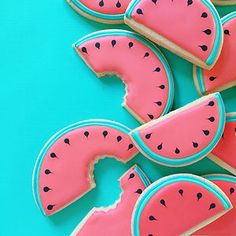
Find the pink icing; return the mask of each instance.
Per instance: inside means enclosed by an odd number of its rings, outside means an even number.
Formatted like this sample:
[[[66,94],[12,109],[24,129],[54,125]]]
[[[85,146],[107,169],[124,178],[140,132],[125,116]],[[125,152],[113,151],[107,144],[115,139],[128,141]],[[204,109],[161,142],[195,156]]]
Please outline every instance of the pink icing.
[[[174,159],[179,159],[194,155],[202,150],[209,145],[215,136],[218,129],[220,117],[219,116],[219,109],[217,101],[214,94],[210,96],[212,97],[204,99],[198,104],[179,111],[175,111],[172,116],[168,116],[162,120],[157,120],[146,127],[145,125],[139,129],[140,135],[142,139],[148,147],[150,149],[155,153],[161,156]],[[214,101],[214,106],[210,106],[208,105],[210,101]],[[204,134],[204,131],[209,133],[208,135]],[[157,149],[159,145],[161,145],[161,149]],[[179,151],[178,153],[177,148]]]
[[[132,158],[137,152],[128,135],[117,129],[104,126],[98,126],[94,125],[76,129],[67,133],[58,139],[50,148],[47,152],[42,163],[39,176],[39,192],[42,205],[46,215],[52,214],[63,208],[67,205],[79,198],[92,188],[92,184],[93,180],[91,176],[93,169],[92,169],[94,161],[101,157],[108,156],[114,157],[121,161],[126,162]],[[51,190],[45,192],[43,188],[47,187]],[[45,174],[45,170],[50,170],[50,174]],[[48,209],[49,205],[53,206],[52,209]],[[118,137],[123,138],[118,142]],[[88,137],[84,134],[89,134]],[[52,158],[52,155],[57,157]],[[69,144],[64,142],[68,142],[69,139]]]
[[[167,105],[169,92],[170,88],[166,71],[164,66],[154,52],[144,44],[137,40],[128,36],[122,35],[124,36],[107,36],[101,37],[87,41],[81,45],[77,50],[89,66],[98,74],[103,74],[111,72],[120,76],[127,87],[127,91],[125,101],[126,106],[131,110],[140,121],[145,122],[149,121],[151,119],[157,118],[162,115]],[[96,48],[95,45],[98,41],[100,44],[100,49]],[[87,53],[82,52],[83,47],[87,48]],[[114,48],[111,43],[114,39],[116,42]],[[133,43],[133,46],[130,48],[128,43]],[[147,52],[149,56],[144,57]],[[156,68],[159,72],[155,71]]]
[[[85,222],[78,226],[78,228],[73,235],[81,236],[98,235],[105,235],[120,236],[122,235],[127,236],[131,236],[131,217],[134,206],[137,200],[142,192],[145,188],[144,184],[138,173],[136,172],[134,166],[121,178],[120,183],[122,190],[122,194],[120,200],[114,208],[113,207],[107,211],[95,208],[90,214],[89,212],[89,218]],[[134,174],[134,177],[131,176]]]
[[[219,158],[224,162],[236,169],[236,125],[236,121],[232,122],[227,122],[225,128],[224,133],[221,139],[215,148],[212,152],[212,154]]]
[[[80,2],[85,6],[90,9],[96,12],[113,15],[120,14],[124,14],[131,0],[77,0]]]
[[[141,0],[136,6],[133,11],[131,16],[134,21],[147,27],[151,30],[164,37],[180,47],[185,50],[189,52],[196,57],[201,59],[202,61],[206,61],[210,54],[213,47],[216,35],[216,27],[213,15],[210,11],[204,4],[202,1],[192,1],[192,4],[188,4],[188,0],[159,0],[155,3],[150,0]],[[208,47],[206,51],[202,50],[200,46],[204,45]],[[210,36],[202,31],[211,30]],[[143,14],[138,14],[136,9],[141,9]],[[207,13],[207,17],[201,17],[203,13]]]
[[[236,39],[236,18],[234,18],[224,24],[223,27],[225,33],[224,36],[224,41],[222,51],[218,60],[214,67],[210,70],[203,70],[204,85],[207,93],[208,92],[215,91],[219,91],[223,89],[222,86],[225,86],[225,88],[232,87],[230,86],[236,85],[236,70],[235,61],[236,47],[235,43]]]
[[[194,183],[186,182],[181,182],[173,183],[168,185],[164,187],[158,191],[153,195],[145,206],[141,214],[139,227],[141,236],[155,235],[162,236],[178,236],[182,234],[195,227],[204,221],[223,211],[224,207],[221,202],[213,193],[199,185]],[[210,209],[211,204],[215,203],[215,208]],[[201,193],[202,197],[198,200],[198,193]],[[150,220],[150,216],[154,216],[155,220]],[[165,205],[161,204],[161,200],[164,201]]]
[[[231,202],[234,208],[230,211],[228,212],[220,218],[203,228],[195,233],[193,234],[196,236],[206,235],[217,236],[235,236],[236,230],[236,226],[235,222],[236,216],[236,207],[235,209],[236,203],[236,184],[232,182],[220,180],[214,180],[216,181],[211,181],[214,183],[222,189],[225,193]]]

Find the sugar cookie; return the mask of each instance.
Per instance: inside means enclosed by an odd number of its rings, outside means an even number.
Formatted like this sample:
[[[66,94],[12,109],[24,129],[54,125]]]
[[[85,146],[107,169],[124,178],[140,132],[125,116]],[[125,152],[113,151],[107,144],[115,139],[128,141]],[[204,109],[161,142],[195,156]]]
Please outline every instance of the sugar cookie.
[[[152,160],[161,164],[169,166],[182,166],[191,164],[205,157],[216,145],[220,139],[224,129],[225,121],[225,111],[223,102],[220,93],[216,93],[201,98],[191,103],[156,120],[152,121],[137,128],[129,133],[134,143],[143,154]]]
[[[145,188],[150,184],[148,179],[139,167],[134,166],[120,178],[120,184],[122,191],[121,197],[118,202],[113,205],[109,207],[95,208],[91,211],[88,214],[84,219],[77,227],[71,235],[72,236],[86,236],[99,235],[110,236],[108,235],[117,236],[131,236],[131,218],[134,206],[138,198],[142,193]]]
[[[124,18],[124,14],[131,0],[67,0],[68,3],[80,14],[89,19],[103,23],[112,24],[116,24],[123,23]]]
[[[103,30],[86,36],[74,44],[74,47],[77,52],[91,69],[95,72],[98,77],[102,77],[106,74],[115,74],[121,77],[126,86],[126,94],[123,105],[136,119],[143,123],[159,117],[160,116],[167,113],[171,108],[173,100],[173,81],[171,71],[167,61],[160,51],[150,42],[137,34],[128,31],[120,30]]]
[[[222,167],[229,171],[235,175],[236,175],[236,113],[228,113],[226,119],[226,123],[224,132],[218,144],[217,145],[208,156],[210,159]]]
[[[215,220],[230,210],[232,206],[229,200],[222,190],[210,181],[198,176],[187,174],[177,174],[165,177],[153,183],[145,190],[136,203],[132,219],[133,236],[183,236],[183,235],[187,236]]]
[[[236,3],[236,1],[234,0],[211,0],[214,5],[223,6],[231,5],[235,5]]]
[[[235,61],[236,47],[235,43],[236,39],[236,12],[233,12],[228,15],[222,18],[223,27],[225,36],[222,51],[220,56],[217,62],[214,67],[210,70],[205,70],[199,67],[193,66],[193,75],[195,84],[197,89],[200,94],[204,94],[209,93],[216,91],[221,91],[236,85],[236,72]],[[234,38],[235,35],[235,40]]]
[[[215,64],[221,51],[223,40],[223,34],[221,22],[218,14],[212,3],[208,0],[157,0],[133,0],[130,4],[125,15],[125,23],[138,32],[160,45],[166,48],[189,61],[201,67],[209,69]]]
[[[226,214],[210,224],[196,232],[192,235],[199,236],[205,235],[216,236],[235,236],[236,232],[236,226],[235,222],[236,216],[236,177],[230,176],[231,175],[218,174],[214,174],[212,175],[208,175],[204,177],[211,181],[223,190],[231,202],[233,206],[232,210],[226,213]]]
[[[93,164],[103,157],[112,157],[116,158],[120,161],[125,162],[129,161],[137,152],[128,135],[129,129],[121,124],[112,121],[100,120],[88,120],[71,125],[63,129],[54,135],[45,145],[40,153],[36,163],[33,175],[33,187],[35,199],[38,206],[45,215],[50,215],[57,212],[73,202],[95,187],[95,183],[93,177]]]

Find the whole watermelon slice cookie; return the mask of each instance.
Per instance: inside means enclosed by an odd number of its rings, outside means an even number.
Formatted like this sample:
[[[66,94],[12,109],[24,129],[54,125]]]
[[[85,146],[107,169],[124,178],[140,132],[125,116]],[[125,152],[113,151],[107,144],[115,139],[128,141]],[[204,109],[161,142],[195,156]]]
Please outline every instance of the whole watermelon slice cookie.
[[[92,20],[97,21],[102,23],[115,24],[123,23],[124,18],[124,14],[131,0],[67,0],[68,3],[80,14]]]
[[[236,12],[233,12],[228,15],[222,18],[223,27],[225,36],[222,51],[220,56],[217,62],[214,67],[210,70],[205,70],[199,67],[193,66],[193,75],[195,84],[197,89],[200,94],[210,93],[214,91],[221,91],[236,85],[236,72],[235,61],[236,47],[235,43],[236,39]]]
[[[144,35],[151,40],[173,52],[191,62],[203,68],[209,69],[216,63],[221,51],[223,39],[223,34],[221,22],[218,14],[215,8],[209,0],[133,0],[130,4],[125,14],[125,23],[138,32]]]
[[[152,160],[158,163],[169,166],[184,166],[198,161],[212,151],[220,139],[224,129],[225,121],[225,111],[223,102],[220,93],[216,93],[201,98],[187,105],[164,116],[156,120],[152,121],[137,128],[130,133],[130,135],[134,143],[143,154]]]
[[[208,175],[204,177],[211,181],[223,190],[231,202],[234,208],[223,216],[205,227],[194,233],[193,235],[198,236],[208,235],[213,236],[235,236],[236,234],[236,226],[235,222],[236,216],[236,177],[230,176],[231,175],[218,174],[214,174],[212,175]]]
[[[201,177],[188,174],[178,174],[165,177],[153,183],[145,190],[136,203],[132,218],[133,236],[181,236],[185,235],[187,236],[222,216],[232,208],[230,201],[221,189],[211,182]]]
[[[100,159],[106,157],[113,157],[123,162],[127,162],[137,154],[137,150],[132,143],[128,135],[129,129],[121,124],[115,122],[102,120],[90,120],[74,124],[63,129],[54,135],[45,145],[40,153],[36,163],[33,175],[33,187],[35,199],[38,206],[45,215],[50,215],[55,213],[64,208],[82,196],[96,186],[93,178],[93,165]]]
[[[222,167],[229,171],[235,175],[236,175],[236,113],[228,113],[226,119],[226,123],[224,132],[218,144],[217,145],[208,156],[210,159]]]
[[[131,218],[135,203],[146,187],[150,184],[148,179],[139,167],[134,166],[120,178],[120,186],[122,191],[120,199],[113,205],[108,207],[96,208],[90,211],[84,219],[77,227],[71,235],[72,236],[88,236],[99,235],[110,236],[108,235],[116,236],[120,236],[122,235],[127,236],[131,236]]]
[[[121,77],[126,86],[126,94],[123,105],[136,119],[143,123],[159,117],[169,111],[172,105],[173,97],[173,82],[171,70],[165,58],[162,54],[153,44],[136,34],[128,31],[120,30],[104,30],[86,36],[74,44],[74,48],[90,68],[96,73],[99,78],[107,74],[115,74]]]

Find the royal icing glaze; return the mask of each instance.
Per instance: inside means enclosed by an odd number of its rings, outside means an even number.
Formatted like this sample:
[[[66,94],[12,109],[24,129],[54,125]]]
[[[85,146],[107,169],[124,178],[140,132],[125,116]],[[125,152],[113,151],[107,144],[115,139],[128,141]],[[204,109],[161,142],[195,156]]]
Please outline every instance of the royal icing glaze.
[[[142,193],[145,188],[150,184],[147,178],[139,167],[134,166],[120,178],[120,185],[122,192],[120,199],[113,206],[102,208],[94,208],[77,227],[71,235],[72,236],[106,235],[119,236],[123,235],[126,236],[131,236],[131,218],[134,206],[137,200]]]
[[[218,57],[222,47],[222,42],[223,38],[222,27],[218,13],[212,4],[207,0],[180,0],[176,1],[168,0],[133,0],[127,10],[125,16],[125,23],[150,39],[182,57],[202,67],[209,68],[214,65]],[[166,14],[167,11],[170,14]]]
[[[34,191],[35,199],[37,204],[45,215],[50,215],[57,212],[76,200],[96,186],[93,179],[93,164],[100,159],[104,157],[113,157],[123,162],[126,162],[133,158],[137,151],[128,135],[129,129],[121,124],[115,122],[102,120],[90,120],[77,123],[67,127],[54,135],[46,144],[39,155],[38,159],[36,163],[33,178]]]
[[[130,135],[134,143],[143,154],[152,160],[161,164],[171,166],[181,166],[188,165],[199,160],[207,155],[215,146],[219,140],[223,132],[225,123],[225,114],[224,105],[220,93],[216,93],[201,98],[185,106],[162,117],[156,120],[152,121],[137,128],[130,133]]]
[[[236,37],[236,12],[233,12],[228,15],[222,18],[223,27],[224,33],[224,41],[222,50],[219,58],[217,62],[211,70],[205,70],[201,68],[194,66],[193,68],[193,72],[195,84],[198,90],[202,94],[209,93],[213,91],[221,91],[236,85],[236,76],[235,59],[234,55],[236,54],[236,47],[235,43]]]
[[[126,85],[126,93],[123,106],[141,122],[143,123],[159,117],[167,113],[171,108],[173,100],[173,82],[171,70],[166,60],[159,50],[151,43],[138,35],[129,31],[119,30],[103,30],[86,36],[73,45],[82,58],[96,74],[100,77],[110,73],[118,75]]]
[[[123,22],[124,14],[131,0],[67,0],[70,5],[81,14],[85,16],[94,20],[100,21],[104,23],[121,23]]]
[[[224,132],[219,142],[209,155],[210,159],[229,171],[235,175],[236,175],[236,124],[236,113],[228,113],[226,119],[226,123],[225,127]]]
[[[231,175],[218,174],[214,174],[212,175],[208,175],[204,177],[211,181],[215,184],[222,190],[223,190],[231,202],[233,206],[233,209],[228,212],[224,215],[215,221],[203,228],[193,234],[195,236],[209,235],[212,236],[235,236],[236,232],[236,226],[235,222],[236,216],[236,207],[235,209],[236,203],[236,177],[230,176]]]
[[[203,178],[188,174],[177,174],[175,175],[167,176],[151,184],[143,193],[136,203],[132,218],[133,222],[133,236],[172,236],[189,235],[202,227],[203,227],[227,212],[232,208],[230,201],[220,188]]]

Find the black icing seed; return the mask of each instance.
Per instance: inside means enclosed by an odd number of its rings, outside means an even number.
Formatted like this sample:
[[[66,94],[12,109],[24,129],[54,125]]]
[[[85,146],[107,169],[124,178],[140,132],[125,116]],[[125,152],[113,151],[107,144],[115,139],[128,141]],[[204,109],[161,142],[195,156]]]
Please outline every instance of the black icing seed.
[[[121,136],[117,136],[117,140],[119,143],[122,139],[122,137]]]
[[[165,90],[165,85],[160,85],[159,88],[163,90],[164,88]]]
[[[87,132],[86,130],[84,133],[84,136],[88,138],[89,134],[88,130]]]
[[[204,34],[211,35],[211,30],[209,29],[207,29],[202,32],[206,33]]]
[[[216,206],[216,204],[214,203],[212,203],[209,208],[209,210],[214,209]]]
[[[129,150],[133,148],[133,144],[129,144],[128,149]]]
[[[163,148],[162,142],[161,144],[157,146],[157,149],[160,150]]]
[[[217,78],[212,76],[210,77],[209,78],[210,81],[213,81]]]
[[[152,0],[152,1],[155,5],[157,2],[157,0]]]
[[[131,179],[135,177],[135,174],[133,173],[131,173],[129,177],[129,179]]]
[[[179,193],[182,197],[183,195],[183,190],[181,189],[180,188]]]
[[[82,47],[81,51],[82,49],[82,52],[87,53],[87,51],[86,47]]]
[[[156,72],[160,72],[161,69],[158,67],[153,71]]]
[[[154,119],[154,116],[150,114],[147,114],[148,116],[151,120]]]
[[[177,147],[175,150],[176,155],[177,154],[181,153],[180,152],[180,151]]]
[[[146,139],[150,139],[152,134],[150,133],[148,134],[146,134],[145,137]]]
[[[65,140],[64,138],[64,143],[70,145],[70,142],[68,138],[66,138]]]
[[[159,106],[163,105],[162,104],[162,102],[160,101],[156,102],[155,103]]]
[[[199,201],[202,197],[202,193],[197,193],[197,198]]]
[[[142,194],[142,189],[138,189],[135,193]]]
[[[205,12],[203,12],[201,16],[203,18],[207,18],[208,16],[209,15]]]
[[[129,42],[128,46],[129,44],[129,48],[133,47],[134,43],[133,45],[133,42]]]
[[[211,122],[214,122],[215,120],[215,118],[213,117],[211,117],[207,119]]]
[[[192,142],[194,148],[197,148],[199,146],[198,143],[194,142]]]
[[[160,200],[160,202],[163,206],[167,207],[166,206],[165,200],[161,199],[163,200]]]
[[[203,130],[203,133],[207,136],[211,133],[207,130]]]
[[[224,32],[225,35],[230,35],[230,34],[229,30],[225,29]]]
[[[55,205],[48,205],[47,208],[48,210],[52,210],[54,206]]]
[[[48,169],[46,169],[45,172],[46,175],[48,175],[52,172]]]
[[[137,14],[139,14],[143,15],[143,13],[141,9],[140,8],[136,10]]]
[[[199,46],[202,50],[203,51],[207,51],[208,49],[209,48],[205,45],[201,45]]]
[[[111,43],[113,47],[116,45],[116,40],[112,40]]]
[[[153,216],[149,216],[149,220],[152,221],[156,220],[157,219]]]
[[[50,156],[52,158],[57,158],[56,154],[55,153],[51,153]]]
[[[232,194],[236,191],[235,190],[234,188],[230,188],[230,194]]]
[[[50,188],[46,186],[46,187],[43,188],[44,193],[45,192],[47,192],[51,189]]]
[[[193,1],[192,0],[188,0],[187,5],[189,5],[187,6],[192,5]]]
[[[116,3],[116,7],[119,8],[121,7],[121,3],[119,1]]]
[[[207,104],[210,106],[214,106],[215,103],[213,102],[215,101],[211,101]]]
[[[104,131],[103,132],[104,139],[108,134],[108,133],[106,130]]]
[[[102,7],[104,6],[104,4],[103,0],[102,0],[99,2],[99,6]]]
[[[144,56],[144,57],[148,57],[150,55],[147,51]]]
[[[148,236],[153,236],[153,234],[148,234]]]
[[[98,41],[96,44],[95,42],[95,47],[99,49],[100,49],[100,43]]]
[[[223,140],[224,138],[224,132],[221,137],[222,137]]]

